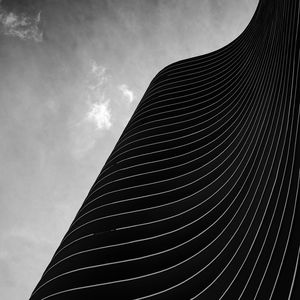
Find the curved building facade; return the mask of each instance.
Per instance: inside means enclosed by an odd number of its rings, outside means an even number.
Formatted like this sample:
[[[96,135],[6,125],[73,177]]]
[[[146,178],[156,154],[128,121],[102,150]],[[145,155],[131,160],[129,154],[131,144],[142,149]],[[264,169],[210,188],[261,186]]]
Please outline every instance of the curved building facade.
[[[299,0],[261,0],[249,25],[239,37],[225,47],[209,54],[180,61],[166,67],[154,78],[94,184],[34,291],[30,299],[210,299],[299,299],[299,243],[300,239],[299,186]]]

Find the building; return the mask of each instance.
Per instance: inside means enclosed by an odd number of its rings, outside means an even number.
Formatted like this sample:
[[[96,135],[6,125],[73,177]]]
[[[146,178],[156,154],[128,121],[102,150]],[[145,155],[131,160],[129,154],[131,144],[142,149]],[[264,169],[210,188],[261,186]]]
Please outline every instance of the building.
[[[150,85],[48,266],[30,299],[244,299],[296,299],[300,289],[299,272],[299,203],[297,199],[299,184],[299,21],[300,14],[299,0],[261,0],[249,25],[237,39],[218,51],[173,63],[159,72]]]

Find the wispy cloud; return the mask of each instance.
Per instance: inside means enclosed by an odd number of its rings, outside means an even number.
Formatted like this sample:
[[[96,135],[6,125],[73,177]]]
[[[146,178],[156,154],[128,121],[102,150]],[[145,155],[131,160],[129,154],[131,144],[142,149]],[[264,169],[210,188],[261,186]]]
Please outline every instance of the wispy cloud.
[[[123,95],[130,103],[134,101],[135,97],[133,91],[129,89],[129,87],[125,84],[121,84],[123,85],[118,86],[118,88],[122,93]]]
[[[91,72],[91,77],[89,78],[88,89],[91,89],[89,90],[94,91],[102,87],[108,81],[108,77],[106,74],[106,68],[102,66],[97,64],[96,61],[92,60],[91,63],[91,69],[90,74]]]
[[[12,12],[8,12],[4,10],[4,9],[0,7],[0,25],[1,23],[0,29],[4,34],[8,36],[17,37],[23,40],[33,40],[36,42],[41,42],[43,39],[43,32],[39,29],[39,25],[41,18],[41,14],[40,12],[34,17],[23,14],[18,15]],[[1,1],[0,4],[1,6]]]
[[[83,158],[87,153],[95,147],[97,140],[102,138],[105,132],[111,128],[112,124],[111,115],[111,111],[109,105],[109,99],[102,103],[101,100],[98,102],[89,104],[88,110],[86,112],[82,120],[71,127],[71,151],[75,159],[79,159]]]
[[[87,120],[88,120],[96,124],[97,129],[108,129],[112,126],[111,119],[111,111],[109,107],[109,100],[105,94],[105,85],[108,81],[108,77],[106,73],[106,68],[100,65],[95,61],[91,60],[90,75],[87,86],[87,97],[89,105],[89,110],[87,114]]]
[[[87,119],[90,121],[95,123],[97,127],[97,129],[108,129],[112,126],[111,117],[111,112],[109,108],[109,100],[108,100],[104,102],[94,103],[92,104],[90,109],[87,115]]]
[[[109,77],[106,73],[107,71],[105,67],[92,60],[88,67],[87,78],[85,82],[85,90],[81,103],[74,111],[72,116],[70,136],[71,134],[71,150],[75,159],[80,159],[86,155],[91,150],[95,147],[97,141],[103,137],[106,131],[113,127],[111,103],[109,98],[106,93],[106,85],[107,87]]]

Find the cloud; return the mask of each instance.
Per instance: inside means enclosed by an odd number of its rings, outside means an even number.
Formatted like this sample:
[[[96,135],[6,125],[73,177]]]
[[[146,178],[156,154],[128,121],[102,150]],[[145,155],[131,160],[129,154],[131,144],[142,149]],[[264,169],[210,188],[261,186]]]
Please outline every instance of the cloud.
[[[135,97],[133,91],[132,92],[126,84],[123,84],[118,87],[118,88],[122,93],[123,95],[130,103],[133,102]]]
[[[105,102],[102,97],[98,102],[93,102],[83,104],[86,107],[84,116],[81,116],[80,121],[72,125],[71,126],[70,136],[71,140],[71,151],[74,158],[78,159],[82,159],[89,151],[93,149],[96,145],[97,140],[103,138],[105,131],[109,130],[112,126],[112,117],[111,110],[109,106],[109,98]]]
[[[80,159],[84,157],[88,152],[94,148],[98,139],[102,138],[105,131],[110,129],[112,125],[111,117],[112,119],[111,111],[109,107],[109,100],[103,102],[99,102],[88,104],[89,108],[85,114],[84,118],[79,122],[72,127],[71,136],[71,151],[73,155],[76,159]]]
[[[41,17],[40,11],[36,16],[33,17],[23,14],[18,15],[12,12],[8,12],[4,10],[4,9],[0,7],[0,22],[2,29],[1,31],[8,36],[17,37],[23,40],[32,40],[36,42],[41,42],[43,39],[43,32],[39,29],[39,25]],[[1,6],[1,1],[0,4]]]
[[[99,129],[108,129],[112,126],[111,119],[111,112],[109,108],[109,100],[105,101],[107,102],[93,103],[87,115],[87,119],[96,124],[98,130]]]
[[[107,69],[103,66],[99,65],[96,61],[92,60],[90,65],[89,68],[90,68],[86,83],[86,99],[88,99],[89,106],[92,106],[94,102],[95,103],[102,102],[106,102],[107,100],[105,95],[105,91],[107,87],[108,82]],[[108,104],[105,106],[108,107]]]
[[[71,151],[76,159],[81,159],[91,150],[95,147],[98,140],[104,137],[106,131],[110,130],[113,125],[112,118],[112,113],[110,97],[107,96],[107,90],[110,83],[106,68],[92,59],[87,65],[87,71],[85,80],[83,81],[84,85],[83,92],[78,103],[73,108],[73,112],[70,118],[70,131]]]
[[[87,115],[87,119],[95,123],[98,129],[108,129],[112,126],[111,119],[111,111],[109,107],[109,99],[106,98],[105,93],[105,86],[108,80],[108,76],[106,74],[106,68],[96,63],[93,59],[91,62],[91,72],[90,70],[91,75],[88,80],[87,91],[87,97],[89,104],[89,109]]]
[[[89,80],[88,89],[91,89],[89,90],[94,91],[100,88],[108,81],[108,77],[106,75],[106,68],[102,66],[97,64],[96,61],[92,60],[91,63],[91,77]]]

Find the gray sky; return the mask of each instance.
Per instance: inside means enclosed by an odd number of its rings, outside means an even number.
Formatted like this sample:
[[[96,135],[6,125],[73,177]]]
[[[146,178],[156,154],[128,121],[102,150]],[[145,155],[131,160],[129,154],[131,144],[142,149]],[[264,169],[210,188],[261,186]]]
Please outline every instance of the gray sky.
[[[15,300],[28,298],[48,263],[113,147],[154,75],[163,67],[175,61],[213,51],[229,43],[240,34],[249,22],[256,8],[258,0],[67,0],[31,0],[26,1],[0,0],[0,163],[1,167],[0,178],[0,292],[2,300]]]

